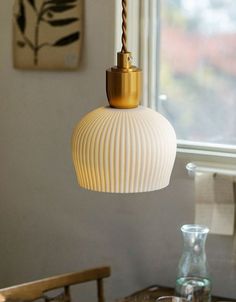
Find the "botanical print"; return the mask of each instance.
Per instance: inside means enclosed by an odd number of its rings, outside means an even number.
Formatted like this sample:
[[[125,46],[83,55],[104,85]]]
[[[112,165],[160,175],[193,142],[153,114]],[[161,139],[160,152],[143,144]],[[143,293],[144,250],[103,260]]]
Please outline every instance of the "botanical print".
[[[50,65],[54,69],[67,69],[76,68],[78,64],[79,51],[81,31],[81,8],[79,4],[80,0],[17,0],[15,7],[15,26],[14,37],[15,43],[14,56],[15,66],[19,68],[27,68],[50,69]],[[25,59],[30,50],[31,54],[31,62]],[[77,47],[78,53],[76,53],[76,45]],[[58,51],[52,52],[52,49],[53,49]],[[62,48],[62,52],[57,50]],[[55,60],[55,64],[53,64],[53,60]]]

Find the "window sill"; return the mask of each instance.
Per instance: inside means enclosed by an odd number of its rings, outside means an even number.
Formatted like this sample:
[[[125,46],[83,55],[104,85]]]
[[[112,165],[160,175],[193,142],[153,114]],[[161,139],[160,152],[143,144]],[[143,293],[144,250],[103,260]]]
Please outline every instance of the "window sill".
[[[190,146],[187,148],[180,145],[178,145],[177,150],[177,159],[184,159],[187,161],[201,161],[212,162],[222,164],[236,164],[236,153],[234,152],[229,152],[213,150],[207,150],[192,148]]]

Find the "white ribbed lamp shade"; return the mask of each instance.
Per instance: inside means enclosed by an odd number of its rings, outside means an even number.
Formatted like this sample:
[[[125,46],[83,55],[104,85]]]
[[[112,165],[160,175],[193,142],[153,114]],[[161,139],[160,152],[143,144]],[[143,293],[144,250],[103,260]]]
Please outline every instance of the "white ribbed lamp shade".
[[[160,114],[153,110],[141,106],[134,109],[117,109],[109,107],[101,107],[87,114],[78,124],[74,131],[72,145],[73,160],[78,180],[81,187],[88,189],[102,192],[123,193],[143,192],[157,190],[166,187],[169,183],[170,177],[173,167],[176,154],[176,138],[174,130],[168,121]]]

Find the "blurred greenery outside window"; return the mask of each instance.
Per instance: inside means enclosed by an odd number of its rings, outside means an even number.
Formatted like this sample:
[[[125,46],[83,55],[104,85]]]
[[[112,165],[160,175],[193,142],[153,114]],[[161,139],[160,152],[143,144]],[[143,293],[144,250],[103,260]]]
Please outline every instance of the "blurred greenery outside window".
[[[157,67],[159,90],[159,98],[157,102],[158,110],[167,117],[174,127],[180,144],[191,144],[230,149],[232,153],[236,151],[236,0],[160,0],[160,28],[159,45],[160,63]]]

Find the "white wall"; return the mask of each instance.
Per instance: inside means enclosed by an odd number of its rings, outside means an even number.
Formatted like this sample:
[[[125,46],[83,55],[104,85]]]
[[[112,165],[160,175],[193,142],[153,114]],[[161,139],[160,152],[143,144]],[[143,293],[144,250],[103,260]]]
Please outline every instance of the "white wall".
[[[59,273],[74,271],[105,264],[112,266],[112,277],[106,284],[108,300],[128,294],[143,287],[156,283],[167,285],[174,285],[177,263],[181,252],[182,244],[179,228],[183,223],[191,223],[193,219],[193,181],[187,177],[183,162],[179,160],[176,164],[171,186],[165,190],[146,194],[118,195],[96,193],[83,190],[77,186],[71,159],[70,141],[73,128],[84,113],[98,106],[106,104],[105,89],[105,69],[113,63],[114,23],[114,0],[85,0],[85,36],[80,71],[71,73],[55,72],[23,72],[12,69],[11,56],[11,11],[13,0],[1,1],[0,18],[0,204],[0,286],[2,287]],[[208,255],[213,275],[215,293],[230,296],[236,296],[236,265],[232,239],[215,236],[209,236],[208,241]]]

